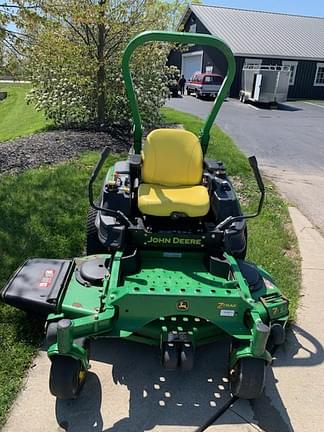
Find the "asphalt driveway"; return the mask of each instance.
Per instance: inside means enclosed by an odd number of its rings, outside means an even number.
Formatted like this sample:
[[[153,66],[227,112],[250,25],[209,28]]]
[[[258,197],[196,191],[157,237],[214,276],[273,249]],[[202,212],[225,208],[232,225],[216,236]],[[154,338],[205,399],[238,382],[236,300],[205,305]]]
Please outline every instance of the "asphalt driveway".
[[[262,172],[271,177],[281,192],[295,205],[324,233],[324,105],[304,102],[290,102],[282,106],[277,110],[262,109],[249,104],[243,104],[235,99],[228,99],[223,105],[216,121],[219,126],[234,139],[239,148],[248,156],[254,154],[258,159]],[[197,99],[191,96],[169,100],[167,105],[178,110],[196,115],[205,119],[211,109],[213,102]]]

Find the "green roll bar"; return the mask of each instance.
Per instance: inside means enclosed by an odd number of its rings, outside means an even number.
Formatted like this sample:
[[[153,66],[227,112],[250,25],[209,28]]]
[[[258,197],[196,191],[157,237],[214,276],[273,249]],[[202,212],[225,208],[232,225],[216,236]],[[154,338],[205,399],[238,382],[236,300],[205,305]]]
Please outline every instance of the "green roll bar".
[[[142,130],[141,119],[139,111],[138,104],[129,67],[130,58],[135,49],[147,42],[158,41],[212,46],[222,52],[226,59],[228,66],[227,73],[220,90],[215,100],[212,110],[207,118],[199,136],[203,154],[207,151],[210,135],[210,130],[213,124],[223,102],[228,93],[234,78],[236,69],[235,59],[231,50],[222,40],[210,35],[178,32],[147,31],[139,34],[130,41],[125,50],[122,61],[122,70],[126,91],[129,101],[134,123],[134,149],[136,154],[140,154],[142,143]]]

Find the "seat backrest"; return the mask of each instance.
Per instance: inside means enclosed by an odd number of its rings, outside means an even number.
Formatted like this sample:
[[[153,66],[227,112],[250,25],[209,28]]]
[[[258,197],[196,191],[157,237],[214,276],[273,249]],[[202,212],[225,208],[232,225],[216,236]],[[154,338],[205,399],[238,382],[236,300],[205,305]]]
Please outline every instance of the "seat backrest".
[[[183,186],[196,185],[201,182],[203,170],[203,156],[199,140],[194,134],[182,129],[156,129],[149,134],[143,147],[142,158],[143,156],[142,175],[142,182],[146,183],[159,184],[167,186]]]

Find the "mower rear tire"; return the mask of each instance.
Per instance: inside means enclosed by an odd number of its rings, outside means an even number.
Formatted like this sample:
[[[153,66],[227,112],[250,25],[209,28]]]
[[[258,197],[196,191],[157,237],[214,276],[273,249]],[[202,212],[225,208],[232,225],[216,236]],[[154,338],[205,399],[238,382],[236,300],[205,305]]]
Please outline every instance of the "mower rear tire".
[[[76,399],[81,391],[85,381],[87,372],[82,365],[81,361],[68,356],[56,355],[51,358],[51,365],[49,381],[49,386],[51,394],[61,400]]]
[[[232,395],[242,399],[255,399],[261,396],[264,389],[266,365],[263,359],[248,357],[240,358],[230,372],[230,382]]]
[[[245,246],[243,250],[241,252],[237,253],[233,253],[233,257],[236,259],[245,260],[247,252],[248,242],[248,233],[247,228],[246,226],[244,230],[245,242]]]
[[[86,235],[86,255],[93,255],[103,253],[107,253],[107,249],[103,246],[98,237],[98,231],[95,222],[97,215],[97,210],[91,207],[89,207],[87,218]]]

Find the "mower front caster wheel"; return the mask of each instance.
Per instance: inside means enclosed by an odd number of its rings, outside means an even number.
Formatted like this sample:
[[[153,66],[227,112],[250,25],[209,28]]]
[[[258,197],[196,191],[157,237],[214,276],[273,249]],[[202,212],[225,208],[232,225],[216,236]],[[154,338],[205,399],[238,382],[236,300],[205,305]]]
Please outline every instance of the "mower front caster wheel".
[[[162,365],[165,369],[170,370],[175,370],[178,366],[184,371],[189,371],[193,368],[194,362],[194,351],[191,343],[183,343],[165,342],[162,352]]]
[[[265,383],[265,374],[266,366],[264,360],[250,357],[246,357],[238,360],[230,372],[230,382],[232,395],[242,399],[256,399],[262,394]]]
[[[286,332],[284,327],[279,323],[274,323],[273,325],[272,323],[270,330],[270,334],[267,343],[267,350],[273,355],[278,347],[284,343],[286,338]]]
[[[175,370],[178,366],[179,360],[179,356],[177,347],[175,343],[174,343],[169,342],[164,344],[164,347],[162,351],[162,366],[167,370]]]
[[[56,355],[51,358],[51,365],[49,381],[49,386],[51,394],[58,398],[63,400],[72,399],[76,399],[80,392],[85,382],[87,372],[82,365],[81,361],[68,356]]]
[[[183,371],[191,371],[194,365],[194,353],[192,345],[188,343],[183,343],[180,353],[180,366]]]

